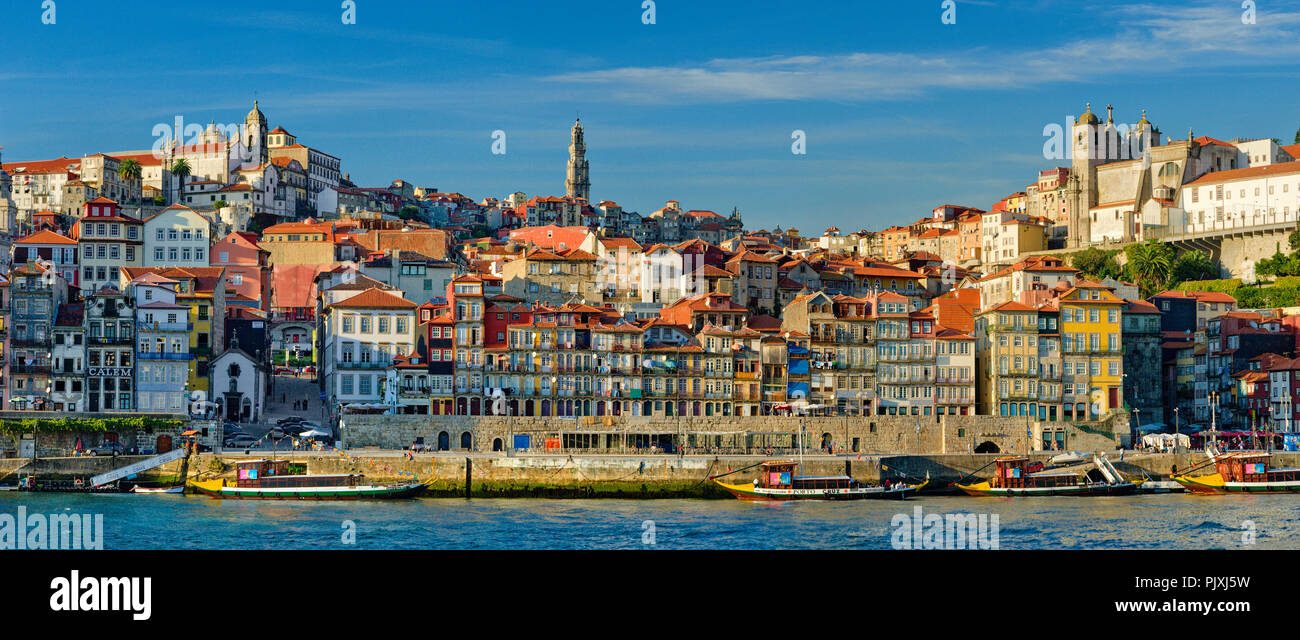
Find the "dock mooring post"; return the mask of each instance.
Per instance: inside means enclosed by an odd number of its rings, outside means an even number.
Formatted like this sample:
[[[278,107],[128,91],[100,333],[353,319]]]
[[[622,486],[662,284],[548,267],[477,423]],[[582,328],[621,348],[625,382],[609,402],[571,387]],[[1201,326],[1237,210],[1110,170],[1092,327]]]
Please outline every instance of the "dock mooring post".
[[[466,466],[465,475],[465,497],[470,499],[472,488],[472,459],[466,456],[465,461]]]

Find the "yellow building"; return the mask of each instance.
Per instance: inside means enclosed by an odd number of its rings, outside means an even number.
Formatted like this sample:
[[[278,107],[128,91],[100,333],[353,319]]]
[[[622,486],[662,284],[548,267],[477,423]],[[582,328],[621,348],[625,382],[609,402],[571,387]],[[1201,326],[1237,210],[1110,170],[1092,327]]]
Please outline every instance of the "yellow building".
[[[982,413],[1000,416],[1033,418],[1039,414],[1039,378],[1038,311],[1032,307],[1018,302],[1004,302],[982,312],[975,317],[975,325],[977,370],[977,401]]]
[[[1096,282],[1080,281],[1055,301],[1059,307],[1062,354],[1062,377],[1064,416],[1067,420],[1090,420],[1103,418],[1112,410],[1123,410],[1123,370],[1122,313],[1125,303],[1109,289]]]
[[[128,281],[146,273],[154,273],[162,277],[177,281],[176,302],[189,307],[189,351],[192,356],[189,366],[187,390],[193,391],[211,392],[209,363],[214,356],[223,350],[225,302],[226,286],[223,267],[122,267],[122,277]]]

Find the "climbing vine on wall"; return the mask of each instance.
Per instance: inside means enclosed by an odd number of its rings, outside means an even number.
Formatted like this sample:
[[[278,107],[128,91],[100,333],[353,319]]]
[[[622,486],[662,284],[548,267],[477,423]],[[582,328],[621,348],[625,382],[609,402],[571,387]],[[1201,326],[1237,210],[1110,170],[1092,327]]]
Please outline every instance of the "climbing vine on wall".
[[[186,423],[182,420],[136,416],[130,417],[96,418],[43,418],[21,419],[0,419],[0,433],[11,435],[27,433],[81,432],[104,432],[142,429],[150,431],[174,429]]]

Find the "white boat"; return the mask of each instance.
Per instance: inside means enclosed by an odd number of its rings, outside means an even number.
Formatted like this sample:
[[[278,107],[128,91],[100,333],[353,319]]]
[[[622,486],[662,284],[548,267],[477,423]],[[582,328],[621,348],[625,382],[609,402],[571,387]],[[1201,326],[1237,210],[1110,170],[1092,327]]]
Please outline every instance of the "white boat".
[[[178,486],[162,488],[150,488],[138,486],[134,486],[132,490],[133,493],[151,494],[184,494],[184,486]]]
[[[20,488],[16,485],[0,485],[0,491],[16,491]]]
[[[1176,481],[1168,480],[1146,480],[1139,485],[1139,493],[1179,493],[1184,492],[1184,487]]]
[[[1049,464],[1056,465],[1066,465],[1080,463],[1090,461],[1092,457],[1082,452],[1074,451],[1057,454],[1048,460]]]

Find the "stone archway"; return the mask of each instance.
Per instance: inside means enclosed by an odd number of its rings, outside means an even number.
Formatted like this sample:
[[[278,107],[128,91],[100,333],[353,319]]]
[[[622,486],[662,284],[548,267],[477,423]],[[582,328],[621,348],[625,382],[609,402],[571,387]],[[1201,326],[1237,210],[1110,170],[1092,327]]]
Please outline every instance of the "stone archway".
[[[977,446],[974,450],[974,453],[1001,453],[1000,447],[992,441],[984,441]]]

